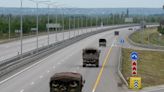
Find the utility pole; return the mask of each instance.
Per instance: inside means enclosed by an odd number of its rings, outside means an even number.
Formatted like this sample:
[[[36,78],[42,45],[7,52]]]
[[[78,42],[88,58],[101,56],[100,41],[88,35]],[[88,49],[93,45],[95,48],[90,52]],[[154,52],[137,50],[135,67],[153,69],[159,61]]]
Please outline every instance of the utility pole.
[[[49,33],[50,35],[49,30],[49,8],[50,8],[48,3],[48,21],[47,19],[48,23],[47,29],[48,35],[48,39],[47,43],[48,41],[48,47],[49,45],[49,39],[50,41]]]
[[[92,17],[91,15],[90,20],[91,32],[93,31],[92,28]]]
[[[98,28],[98,16],[96,16],[96,31]]]
[[[86,14],[86,23],[85,21],[86,25],[86,32],[87,34],[88,27],[88,23],[87,25],[88,21],[87,16]]]
[[[64,19],[64,11],[61,7],[62,17],[62,22],[63,26],[62,29],[63,33],[62,31],[63,35],[63,41],[65,39],[64,34],[64,22],[65,24]]]
[[[11,37],[11,15],[9,13],[9,23],[8,28],[9,26],[8,30],[9,28],[9,41]]]
[[[55,32],[55,37],[56,41],[58,41],[57,34],[57,32],[58,30],[56,26],[55,30],[56,34]],[[58,17],[57,13],[56,14],[55,19],[56,24],[58,24]],[[56,6],[56,13],[57,12],[57,8]]]
[[[35,3],[36,3],[36,7],[37,11],[36,16],[36,48],[38,51],[38,46],[39,48],[38,43],[38,28],[39,30],[38,25],[39,25],[38,22],[38,18],[39,16],[38,11],[38,7],[39,3],[48,2],[50,1],[39,1],[29,0],[31,1]]]
[[[78,29],[78,36],[80,34],[80,30],[79,25],[80,21],[79,20],[79,14],[77,17],[78,26],[77,31]]]
[[[76,26],[76,18],[74,14],[74,38],[76,35],[76,30],[75,32]]]
[[[70,37],[71,34],[70,35],[71,28],[71,16],[69,16],[69,38],[71,38],[71,35]]]
[[[81,24],[81,26],[82,30],[81,28],[82,32],[81,30],[82,34],[83,34],[83,16],[80,16]]]
[[[37,51],[38,49],[38,15],[39,17],[38,12],[38,2],[36,3],[37,9],[37,17],[36,15],[37,21],[36,20],[37,25],[36,23],[36,27],[37,31],[36,29],[37,42]]]
[[[22,56],[23,50],[23,22],[22,15],[23,17],[22,10],[22,0],[21,1],[21,16],[20,21],[21,19],[20,24],[20,35],[21,47],[21,52],[20,52]]]

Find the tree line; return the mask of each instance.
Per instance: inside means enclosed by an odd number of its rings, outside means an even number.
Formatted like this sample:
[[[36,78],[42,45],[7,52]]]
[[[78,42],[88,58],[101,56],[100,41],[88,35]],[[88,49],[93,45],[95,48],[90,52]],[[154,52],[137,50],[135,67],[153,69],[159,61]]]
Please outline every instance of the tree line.
[[[125,21],[126,16],[122,14],[118,14],[102,15],[77,15],[65,15],[60,14],[56,15],[49,15],[49,23],[56,23],[60,24],[63,28],[63,29],[67,29],[72,28],[70,29],[77,28],[87,27],[94,26],[107,25],[123,24],[125,23],[124,19]],[[11,37],[15,37],[19,35],[15,33],[15,30],[20,30],[20,16],[13,15],[9,14],[10,15],[0,15],[0,38],[3,38],[8,37],[9,33],[9,29],[10,29],[10,33]],[[36,15],[23,15],[23,34],[26,35],[30,35],[31,33],[31,28],[36,28]],[[40,32],[47,32],[46,25],[48,22],[48,15],[39,15],[38,26],[39,33]],[[144,18],[146,19],[145,20],[149,22],[157,22],[159,19],[157,17],[149,16]],[[142,19],[142,17],[137,16],[133,16],[134,21],[132,22],[137,23],[139,23]],[[58,30],[61,31],[63,30]]]

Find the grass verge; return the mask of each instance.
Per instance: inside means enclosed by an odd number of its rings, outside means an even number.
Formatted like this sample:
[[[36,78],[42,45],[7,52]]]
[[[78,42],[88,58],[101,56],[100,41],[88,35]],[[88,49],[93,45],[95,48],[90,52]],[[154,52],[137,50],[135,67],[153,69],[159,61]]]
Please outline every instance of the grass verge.
[[[146,87],[151,86],[164,84],[164,52],[150,51],[134,50],[136,51],[137,51],[139,55],[138,66],[138,76],[142,77],[142,87]],[[127,79],[128,81],[128,77],[131,77],[131,63],[130,54],[133,50],[131,49],[124,49],[126,48],[122,49],[123,60],[122,67],[122,72],[126,80]]]
[[[134,42],[142,44],[148,44],[151,45],[149,44],[164,46],[164,34],[163,36],[159,36],[159,34],[157,30],[157,28],[148,28],[143,31],[138,31],[134,33],[130,36],[130,39]]]

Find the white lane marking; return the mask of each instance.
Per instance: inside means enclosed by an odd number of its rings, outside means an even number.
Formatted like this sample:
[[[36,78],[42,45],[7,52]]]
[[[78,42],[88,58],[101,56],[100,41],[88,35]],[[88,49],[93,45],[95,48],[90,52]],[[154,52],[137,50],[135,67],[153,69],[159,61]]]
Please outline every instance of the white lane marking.
[[[6,48],[9,48],[11,46],[6,46]]]
[[[115,38],[112,43],[111,47],[114,47],[115,46],[116,38]]]
[[[113,47],[116,41],[116,38],[115,38],[112,43],[111,47]],[[93,89],[92,92],[95,92],[95,89]]]
[[[20,91],[20,92],[24,92],[24,89],[23,89],[21,90]]]
[[[71,72],[78,73],[76,72],[78,71],[74,70]]]
[[[31,82],[31,85],[34,85],[34,82]]]
[[[77,70],[80,70],[80,67],[77,67]]]
[[[34,64],[29,67],[25,68],[25,69],[11,76],[0,82],[0,84],[1,84],[13,78],[27,70],[28,70],[38,64],[42,62],[42,60]]]
[[[42,61],[37,62],[30,66],[19,72],[11,76],[0,82],[0,84],[2,84],[7,81],[11,79],[24,72],[30,69],[38,64],[42,62],[48,58],[50,57],[48,57],[41,60]],[[52,55],[53,55],[53,54],[52,53]],[[51,56],[51,55],[50,54],[50,56]]]
[[[54,55],[53,54],[48,57],[41,60],[42,61],[37,62],[30,66],[19,72],[7,78],[2,81],[0,81],[0,84],[2,84],[7,81],[13,78],[26,71],[30,69],[40,63],[49,58],[50,56]],[[71,57],[73,54],[70,54]],[[59,62],[59,64],[60,64],[60,63]]]
[[[66,60],[61,60],[61,63],[65,61]]]
[[[42,75],[38,78],[42,79],[44,77]]]
[[[7,78],[2,81],[0,81],[0,84],[2,84],[7,81],[11,79],[24,72],[28,70],[42,62],[49,58],[49,57],[53,55],[54,54],[50,55],[50,56],[43,59],[38,62],[37,62],[30,66],[19,72]],[[67,58],[73,56],[73,53],[71,54],[67,57],[66,56],[66,60]],[[59,61],[58,65],[62,64],[60,63]]]
[[[47,74],[48,73],[51,71],[47,70]]]

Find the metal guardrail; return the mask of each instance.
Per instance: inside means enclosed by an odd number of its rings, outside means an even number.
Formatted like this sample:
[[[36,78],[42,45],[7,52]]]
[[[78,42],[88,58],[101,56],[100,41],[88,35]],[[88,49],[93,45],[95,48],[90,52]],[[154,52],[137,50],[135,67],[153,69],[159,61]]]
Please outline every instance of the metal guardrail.
[[[129,86],[129,85],[125,78],[124,77],[121,71],[122,71],[122,48],[120,46],[120,51],[119,60],[118,69],[117,69],[119,76],[124,83],[125,83],[128,88]]]
[[[25,65],[40,59],[61,49],[70,45],[83,39],[92,35],[104,32],[109,30],[123,28],[125,27],[138,26],[137,24],[132,24],[134,25],[125,25],[117,27],[110,28],[100,29],[99,30],[88,33],[87,33],[74,37],[73,38],[62,41],[52,44],[48,46],[42,47],[38,49],[33,50],[22,54],[23,55],[16,56],[12,58],[5,60],[2,62],[0,62],[0,77],[10,72],[23,66],[24,65]]]

